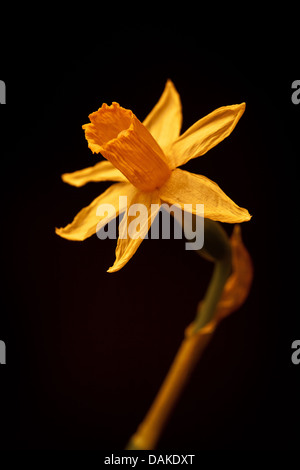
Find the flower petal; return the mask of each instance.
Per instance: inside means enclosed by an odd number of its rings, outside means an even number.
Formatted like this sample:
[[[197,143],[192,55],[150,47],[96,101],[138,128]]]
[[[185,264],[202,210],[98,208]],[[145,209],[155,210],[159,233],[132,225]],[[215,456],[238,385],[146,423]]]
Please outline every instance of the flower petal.
[[[143,123],[161,147],[163,149],[170,145],[179,136],[182,123],[182,110],[180,97],[172,81],[169,79],[166,83],[165,88],[159,100],[152,110],[145,119]]]
[[[228,136],[232,132],[243,113],[245,109],[245,103],[240,103],[242,104],[229,106],[221,107],[204,117],[195,123],[170,146],[166,153],[173,165],[172,168],[173,168],[183,165],[191,159],[202,155],[215,146]]]
[[[119,237],[116,249],[116,259],[112,267],[108,268],[108,272],[114,272],[120,270],[131,258],[135,253],[148,232],[152,223],[160,208],[160,200],[158,196],[157,191],[152,193],[144,193],[137,191],[130,200],[128,197],[128,210],[124,215],[119,227]],[[131,211],[134,204],[141,205],[144,207],[136,206],[136,210],[140,213],[139,220],[140,220],[139,227],[138,236],[133,237],[132,231],[130,231],[131,225],[137,219]]]
[[[126,196],[131,197],[131,195],[136,189],[129,183],[116,183],[108,188],[106,191],[96,198],[93,201],[90,205],[84,208],[77,214],[72,222],[63,228],[55,229],[57,235],[70,240],[82,241],[96,233],[96,230],[101,230],[101,220],[103,223],[102,227],[109,222],[108,217],[97,215],[97,209],[100,204],[110,204],[114,206],[115,210],[115,217],[127,207],[119,207],[119,196]]]
[[[61,176],[63,181],[71,185],[78,187],[82,186],[89,182],[113,181],[128,182],[127,178],[117,169],[108,161],[104,160],[106,161],[101,161],[94,165],[95,166],[85,168],[71,173],[66,173]]]
[[[233,271],[226,283],[221,297],[218,303],[215,315],[215,319],[219,320],[230,314],[236,310],[245,302],[250,290],[253,278],[253,266],[251,258],[242,240],[241,233],[241,229],[239,225],[235,225],[230,241],[232,249],[232,259]]]
[[[216,183],[202,175],[198,175],[179,169],[175,169],[167,182],[160,188],[159,193],[161,200],[170,204],[177,204],[184,209],[184,204],[193,204],[192,212],[196,214],[196,204],[204,204],[204,216],[213,220],[224,222],[235,223],[250,220],[251,217],[247,210],[236,205],[221,189]]]

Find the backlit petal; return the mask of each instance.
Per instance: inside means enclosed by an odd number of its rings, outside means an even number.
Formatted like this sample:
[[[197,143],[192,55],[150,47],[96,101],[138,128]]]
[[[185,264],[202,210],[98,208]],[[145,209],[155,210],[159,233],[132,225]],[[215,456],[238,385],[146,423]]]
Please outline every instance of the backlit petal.
[[[120,270],[132,257],[137,250],[143,240],[148,232],[153,221],[159,210],[160,202],[157,192],[149,193],[144,193],[138,191],[130,198],[128,198],[128,207],[132,208],[134,204],[141,204],[145,206],[146,215],[142,220],[139,226],[138,238],[132,238],[130,235],[130,224],[134,222],[135,216],[125,213],[119,227],[119,237],[116,250],[116,259],[113,266],[108,269],[108,272],[114,272]]]
[[[182,123],[182,110],[180,97],[172,81],[168,79],[164,90],[159,100],[152,110],[143,122],[145,126],[156,140],[163,150],[165,148],[170,144],[179,136]]]
[[[94,165],[95,166],[85,168],[71,173],[66,173],[62,175],[62,180],[67,183],[74,186],[79,187],[84,185],[89,182],[113,181],[128,182],[127,178],[116,168],[108,161],[106,159],[105,161],[101,161]]]
[[[183,134],[174,142],[166,152],[174,168],[183,165],[191,159],[202,155],[215,146],[228,136],[232,132],[243,113],[245,109],[245,103],[241,103],[243,104],[221,107],[217,109],[195,123]]]
[[[96,198],[94,200],[90,205],[84,208],[77,214],[72,222],[63,228],[56,228],[56,234],[64,238],[71,240],[81,241],[95,234],[96,234],[96,229],[100,230],[101,226],[101,221],[103,221],[103,226],[110,221],[104,216],[102,217],[97,214],[97,209],[100,204],[110,204],[114,206],[116,212],[116,216],[126,208],[124,207],[119,207],[119,196],[127,196],[130,198],[135,189],[130,183],[116,183],[108,188],[106,191]]]
[[[236,205],[221,189],[217,184],[204,176],[195,174],[179,169],[175,169],[169,179],[160,189],[159,193],[161,200],[170,204],[177,204],[183,209],[184,204],[193,204],[192,212],[196,214],[196,204],[204,204],[204,217],[221,222],[235,223],[249,220],[251,217],[247,210]]]
[[[91,114],[90,116],[91,123],[83,126],[89,145],[93,152],[100,153],[125,175],[130,182],[139,189],[143,191],[152,191],[159,187],[170,176],[170,170],[164,153],[151,134],[130,110],[123,108],[117,103],[113,102],[111,106],[104,104],[98,111]]]

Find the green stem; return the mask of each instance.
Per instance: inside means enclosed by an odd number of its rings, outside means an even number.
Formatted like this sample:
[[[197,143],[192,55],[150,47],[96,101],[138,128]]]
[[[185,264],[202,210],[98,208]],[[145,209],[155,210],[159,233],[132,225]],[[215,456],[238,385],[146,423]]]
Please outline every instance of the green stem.
[[[203,300],[199,303],[196,316],[194,322],[194,332],[196,332],[208,323],[212,319],[227,279],[231,272],[232,262],[231,248],[228,237],[226,233],[220,224],[209,219],[204,219],[204,247],[200,250],[197,251],[200,255],[214,262],[215,264],[211,280]]]
[[[205,218],[204,225],[204,247],[197,253],[215,262],[212,278],[203,301],[199,305],[193,328],[184,338],[165,379],[151,407],[137,431],[131,438],[126,448],[128,450],[154,449],[178,399],[191,374],[212,336],[214,330],[206,331],[201,328],[212,319],[225,284],[231,270],[231,247],[226,233],[218,223]],[[185,236],[191,240],[194,233],[185,228]]]

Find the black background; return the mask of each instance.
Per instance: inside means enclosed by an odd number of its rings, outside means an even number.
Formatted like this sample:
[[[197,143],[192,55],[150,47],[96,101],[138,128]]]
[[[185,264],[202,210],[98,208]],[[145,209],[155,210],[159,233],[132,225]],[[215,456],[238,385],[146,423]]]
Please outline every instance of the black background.
[[[0,107],[1,129],[1,257],[2,263],[0,337],[7,345],[7,364],[1,367],[1,446],[6,449],[121,450],[147,411],[181,342],[184,330],[193,318],[198,301],[204,296],[213,266],[184,248],[184,240],[145,240],[131,260],[120,272],[109,274],[105,271],[113,264],[116,240],[101,241],[95,236],[83,242],[70,242],[55,236],[54,228],[66,225],[85,206],[108,187],[109,183],[90,184],[79,189],[66,185],[60,179],[61,174],[95,164],[99,158],[88,149],[81,126],[88,121],[88,114],[99,108],[103,102],[117,101],[143,120],[160,97],[167,79],[171,78],[180,94],[183,107],[183,131],[200,118],[220,106],[246,102],[246,111],[232,135],[204,156],[189,162],[184,169],[210,177],[239,205],[247,208],[254,217],[242,227],[244,240],[253,258],[255,276],[250,296],[242,308],[221,324],[194,373],[159,443],[160,450],[268,450],[297,448],[300,438],[299,367],[291,363],[291,342],[300,338],[297,271],[298,255],[298,173],[300,105],[292,105],[290,84],[300,76],[293,22],[290,17],[242,13],[239,18],[208,17],[203,13],[195,18],[192,12],[180,19],[145,20],[146,13],[131,11],[131,20],[89,10],[77,23],[72,15],[61,18],[61,12],[27,12],[26,18],[2,33],[3,50],[0,75],[7,88],[7,104]],[[229,235],[233,227],[223,224]]]

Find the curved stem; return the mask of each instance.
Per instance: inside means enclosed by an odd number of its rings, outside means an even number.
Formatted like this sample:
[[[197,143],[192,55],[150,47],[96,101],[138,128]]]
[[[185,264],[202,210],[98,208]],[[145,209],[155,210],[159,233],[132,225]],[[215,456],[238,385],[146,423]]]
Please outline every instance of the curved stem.
[[[205,242],[203,250],[198,251],[199,254],[207,258],[212,259],[215,263],[214,269],[211,280],[205,295],[203,301],[199,304],[196,317],[194,321],[194,329],[197,331],[208,323],[212,319],[226,282],[231,272],[232,266],[232,260],[231,247],[227,235],[219,223],[206,219],[205,220]]]
[[[199,330],[205,326],[212,318],[217,306],[219,300],[222,294],[225,283],[230,273],[230,265],[225,261],[220,261],[215,263],[215,265],[212,277],[204,299],[199,305],[196,317],[194,321],[194,330],[195,332]]]
[[[167,422],[189,378],[201,355],[213,334],[213,331],[208,331],[204,334],[202,330],[190,336],[189,335],[183,340],[175,358],[163,383],[152,405],[144,419],[127,445],[126,450],[149,450],[154,449]]]
[[[165,379],[149,411],[137,431],[132,437],[127,445],[126,450],[154,449],[171,413],[192,372],[213,334],[215,327],[210,324],[223,290],[226,281],[231,271],[231,247],[226,233],[218,223],[205,218],[204,225],[204,248],[198,251],[199,254],[215,262],[213,274],[203,301],[199,304],[195,320],[186,331],[186,335],[181,345]],[[184,235],[188,235],[186,227]]]

